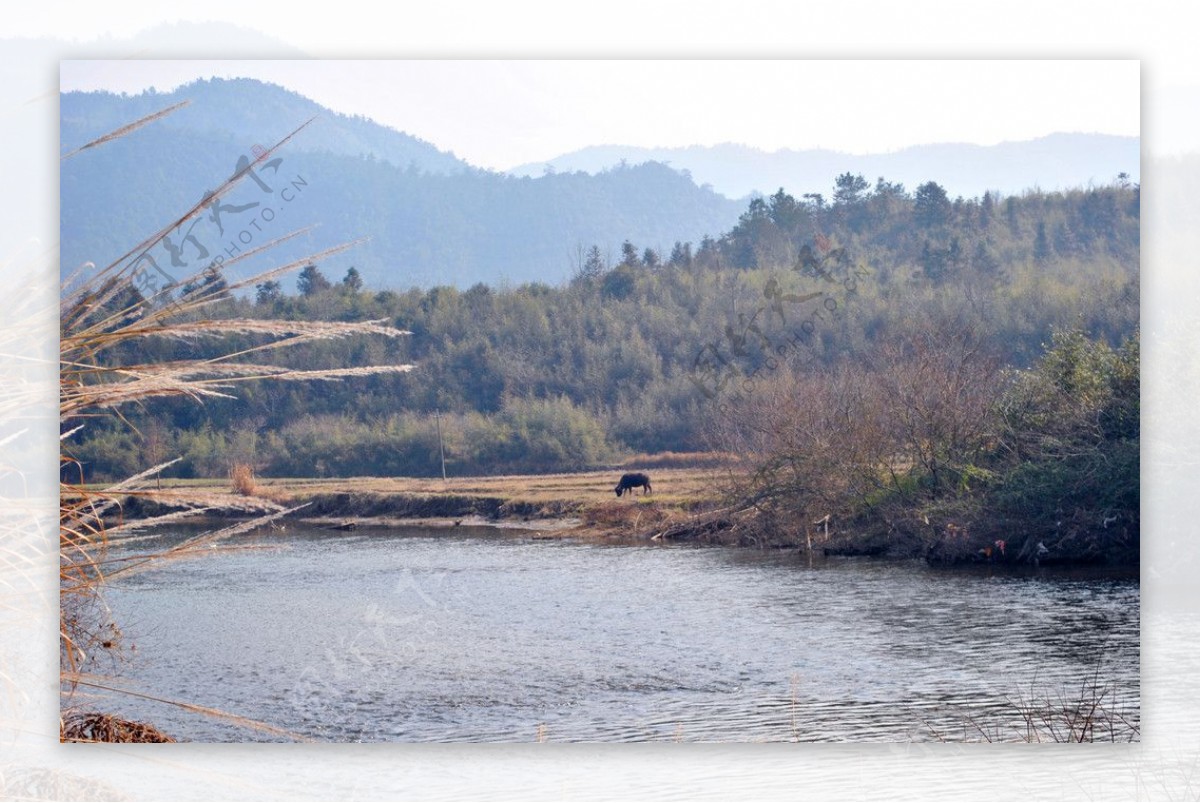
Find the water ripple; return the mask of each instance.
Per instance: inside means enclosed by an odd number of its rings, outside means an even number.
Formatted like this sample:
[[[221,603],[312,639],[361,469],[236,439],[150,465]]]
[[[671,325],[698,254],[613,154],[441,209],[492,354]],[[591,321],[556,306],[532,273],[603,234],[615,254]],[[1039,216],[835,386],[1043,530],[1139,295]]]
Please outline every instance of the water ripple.
[[[125,678],[155,693],[228,710],[328,741],[691,741],[706,742],[1008,740],[1027,738],[1037,702],[1067,703],[1094,681],[1122,715],[1127,739],[1139,713],[1139,587],[1135,578],[933,571],[918,563],[831,560],[811,566],[786,553],[534,542],[517,534],[358,530],[353,536],[290,529],[275,551],[219,554],[134,577],[111,593],[111,604],[138,649]],[[220,722],[123,698],[113,705],[190,740],[229,741],[265,738]]]

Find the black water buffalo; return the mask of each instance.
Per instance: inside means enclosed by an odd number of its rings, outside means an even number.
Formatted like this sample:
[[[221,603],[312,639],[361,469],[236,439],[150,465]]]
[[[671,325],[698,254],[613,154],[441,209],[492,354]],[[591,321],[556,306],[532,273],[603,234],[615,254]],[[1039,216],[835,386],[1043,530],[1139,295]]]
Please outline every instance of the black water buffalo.
[[[632,493],[633,489],[640,487],[644,487],[644,493],[650,493],[652,489],[650,479],[647,474],[639,473],[626,473],[621,477],[619,482],[615,488],[615,493],[619,498],[627,490]]]

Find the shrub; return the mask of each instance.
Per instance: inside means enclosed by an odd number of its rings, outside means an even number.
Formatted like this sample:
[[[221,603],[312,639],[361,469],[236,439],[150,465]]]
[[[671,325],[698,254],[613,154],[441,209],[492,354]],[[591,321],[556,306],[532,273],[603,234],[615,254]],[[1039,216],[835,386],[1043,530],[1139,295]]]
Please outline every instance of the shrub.
[[[232,486],[235,493],[245,496],[254,496],[258,491],[253,469],[250,465],[243,463],[234,463],[230,469],[230,477]]]

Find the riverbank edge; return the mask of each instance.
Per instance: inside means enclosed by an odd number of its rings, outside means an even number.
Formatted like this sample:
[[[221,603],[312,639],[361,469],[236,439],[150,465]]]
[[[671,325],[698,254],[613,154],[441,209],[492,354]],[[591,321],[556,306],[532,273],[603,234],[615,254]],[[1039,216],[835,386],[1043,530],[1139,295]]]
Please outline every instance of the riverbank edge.
[[[629,542],[679,542],[710,546],[790,550],[827,556],[926,560],[931,565],[957,566],[971,564],[1133,568],[1139,565],[1137,550],[1104,555],[1082,554],[1046,546],[1034,535],[1006,540],[988,536],[983,547],[975,548],[979,538],[955,540],[954,530],[932,535],[912,527],[883,526],[869,520],[828,523],[800,528],[771,526],[755,510],[725,508],[715,492],[605,499],[590,491],[587,499],[571,495],[537,499],[521,498],[520,493],[488,493],[454,490],[435,492],[322,489],[322,483],[304,483],[292,488],[285,484],[265,486],[258,495],[245,496],[211,487],[202,490],[206,503],[202,518],[212,521],[249,521],[258,516],[296,508],[271,525],[277,529],[289,521],[332,531],[409,527],[445,528],[484,527],[529,531],[537,539],[564,538]],[[172,504],[137,495],[124,498],[120,515],[124,520],[141,519],[172,513],[187,506],[181,499]],[[539,477],[504,478],[514,490],[536,482]]]
[[[485,527],[503,530],[524,530],[548,537],[591,539],[652,540],[663,527],[683,522],[713,506],[701,500],[662,502],[650,499],[597,503],[568,500],[531,501],[484,495],[456,494],[432,495],[404,493],[334,492],[324,493],[271,494],[266,504],[256,505],[254,500],[229,495],[227,499],[212,499],[198,515],[188,518],[189,523],[213,525],[248,522],[295,508],[267,525],[268,529],[283,529],[290,523],[334,531],[412,527],[424,527],[449,530],[461,527]],[[123,499],[120,514],[110,521],[132,521],[168,515],[187,509],[189,505],[168,503],[136,496]]]

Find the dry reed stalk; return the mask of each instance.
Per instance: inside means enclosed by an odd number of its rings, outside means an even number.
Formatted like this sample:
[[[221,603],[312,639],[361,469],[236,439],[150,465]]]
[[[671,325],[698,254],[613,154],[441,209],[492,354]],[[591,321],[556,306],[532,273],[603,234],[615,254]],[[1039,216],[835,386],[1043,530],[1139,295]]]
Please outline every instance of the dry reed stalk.
[[[189,104],[189,99],[145,116],[91,141],[64,155],[60,158],[65,161],[83,151],[122,137],[152,122],[159,120]]]
[[[346,377],[410,371],[411,364],[310,371],[246,362],[247,354],[275,350],[310,341],[361,335],[395,337],[411,334],[378,321],[352,323],[205,319],[204,312],[231,292],[305,266],[356,245],[349,242],[231,284],[204,283],[205,270],[145,295],[136,267],[144,254],[242,181],[255,164],[251,161],[201,201],[92,275],[77,274],[65,281],[60,298],[60,415],[65,468],[69,463],[79,476],[79,483],[60,482],[60,651],[64,711],[77,686],[86,685],[138,696],[152,696],[87,679],[82,669],[95,660],[97,652],[117,650],[121,634],[103,602],[103,584],[113,576],[150,569],[175,559],[210,553],[224,541],[293,511],[266,500],[152,489],[147,484],[172,462],[161,464],[119,483],[97,490],[87,487],[82,467],[67,455],[69,439],[86,426],[87,417],[121,414],[120,407],[163,396],[183,396],[201,402],[206,398],[227,397],[235,383],[265,379],[336,381]],[[152,523],[172,523],[209,509],[233,507],[268,513],[251,521],[192,538],[167,550],[109,560],[106,555],[109,532],[130,532]],[[113,356],[121,346],[152,337],[187,339],[252,334],[267,338],[263,344],[210,359],[151,364],[122,364]],[[133,740],[157,735],[152,727],[100,715],[75,714],[63,723],[62,736],[91,740]],[[139,523],[120,521],[110,530],[109,522],[131,496],[183,509]],[[133,121],[61,157],[65,159],[124,136],[177,110],[180,104]],[[251,721],[200,706],[167,701],[205,715],[222,717],[245,724]],[[308,125],[310,119],[259,156],[268,157]],[[302,232],[292,232],[253,250],[255,255]],[[294,739],[295,735],[260,723],[251,723]],[[193,287],[174,298],[173,286]]]
[[[227,721],[239,727],[303,742],[309,740],[300,734],[253,719],[233,714],[209,707],[149,694],[114,684],[109,679],[84,673],[77,673],[70,679],[77,685],[106,692],[117,693],[179,708],[184,710]],[[71,722],[85,715],[79,712],[71,712],[62,718],[63,723]],[[145,726],[158,733],[162,733],[152,726]],[[168,737],[167,741],[175,741]],[[64,729],[60,725],[60,732]],[[139,725],[143,723],[133,723]]]

